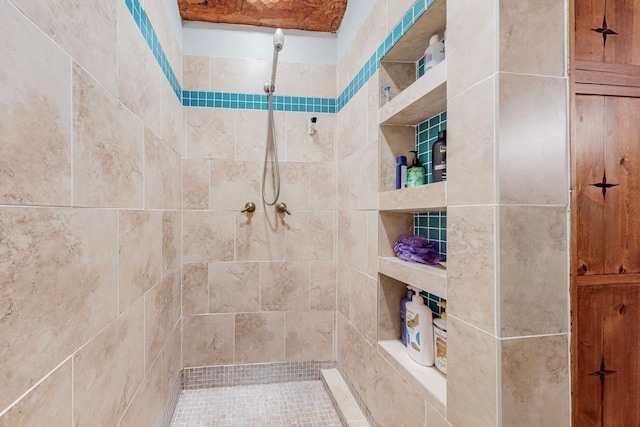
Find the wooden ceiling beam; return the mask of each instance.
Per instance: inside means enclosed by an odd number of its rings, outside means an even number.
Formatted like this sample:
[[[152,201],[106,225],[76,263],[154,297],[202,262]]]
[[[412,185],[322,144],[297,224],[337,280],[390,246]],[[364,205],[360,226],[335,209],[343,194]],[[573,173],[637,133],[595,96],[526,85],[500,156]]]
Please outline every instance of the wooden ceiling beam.
[[[346,8],[347,0],[177,0],[181,16],[185,20],[232,24],[239,24],[277,28],[324,32],[336,32],[341,24]]]

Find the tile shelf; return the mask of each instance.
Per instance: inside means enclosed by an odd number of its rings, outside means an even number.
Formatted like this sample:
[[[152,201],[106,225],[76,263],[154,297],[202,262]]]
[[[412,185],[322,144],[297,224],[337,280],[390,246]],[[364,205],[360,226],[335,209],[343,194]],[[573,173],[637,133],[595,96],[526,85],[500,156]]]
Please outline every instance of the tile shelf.
[[[410,188],[396,189],[379,193],[378,209],[381,211],[414,213],[418,212],[441,211],[446,210],[447,204],[447,182],[439,182]]]
[[[378,257],[378,269],[379,273],[397,280],[418,289],[438,296],[444,299],[447,297],[447,271],[442,267],[404,261],[396,257]]]

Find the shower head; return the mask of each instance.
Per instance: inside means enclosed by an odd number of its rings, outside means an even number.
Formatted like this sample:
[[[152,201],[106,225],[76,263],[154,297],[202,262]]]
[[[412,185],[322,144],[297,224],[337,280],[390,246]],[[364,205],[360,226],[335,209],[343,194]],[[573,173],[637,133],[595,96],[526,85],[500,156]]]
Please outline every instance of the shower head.
[[[275,51],[281,51],[283,47],[284,41],[284,34],[282,29],[278,28],[275,32],[274,37],[274,47]]]

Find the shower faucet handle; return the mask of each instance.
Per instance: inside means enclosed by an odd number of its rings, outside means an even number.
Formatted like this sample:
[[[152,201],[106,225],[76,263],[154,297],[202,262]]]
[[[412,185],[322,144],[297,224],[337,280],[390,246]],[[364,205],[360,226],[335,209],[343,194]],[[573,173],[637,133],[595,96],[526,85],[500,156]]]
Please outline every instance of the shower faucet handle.
[[[278,213],[285,213],[289,215],[291,215],[291,212],[287,209],[287,205],[283,202],[281,202],[276,205],[276,209]]]
[[[256,207],[255,203],[251,202],[247,202],[245,205],[244,209],[240,212],[242,213],[247,212],[251,213],[255,211]]]

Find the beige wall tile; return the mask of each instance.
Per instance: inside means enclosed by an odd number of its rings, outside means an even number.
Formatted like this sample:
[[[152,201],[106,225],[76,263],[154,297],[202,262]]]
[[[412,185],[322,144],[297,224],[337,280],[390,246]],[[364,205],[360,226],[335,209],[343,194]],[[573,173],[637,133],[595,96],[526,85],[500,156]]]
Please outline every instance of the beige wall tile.
[[[4,344],[0,348],[0,358],[6,368],[0,393],[0,408],[5,408],[63,361],[74,351],[117,316],[117,268],[118,264],[117,215],[115,211],[91,210],[2,208],[0,212],[0,292],[3,303],[2,327]]]
[[[0,109],[4,112],[0,117],[0,142],[0,202],[6,204],[36,204],[69,205],[71,201],[71,161],[70,157],[71,117],[70,59],[8,2],[1,2],[0,7],[0,26],[3,30],[3,40],[0,51],[4,66],[0,72],[0,81],[4,81]]]
[[[337,271],[337,266],[335,261],[315,261],[310,263],[310,310],[335,310],[336,306],[336,293]]]
[[[291,261],[318,260],[335,260],[336,213],[330,212],[297,212],[286,219],[287,224],[286,233],[286,260]]]
[[[206,210],[209,206],[209,189],[210,169],[209,160],[196,158],[194,159],[183,159],[182,174],[183,172],[183,209],[188,210]]]
[[[565,206],[501,206],[499,211],[500,235],[500,329],[502,337],[559,333],[568,332],[567,315],[569,285],[567,239],[567,212]]]
[[[380,80],[380,73],[376,72],[369,80],[362,90],[367,90],[368,100],[367,122],[368,126],[367,132],[368,134],[368,144],[378,145],[380,131],[379,126],[379,114],[381,90]]]
[[[182,334],[182,320],[175,325],[173,331],[168,338],[165,344],[162,355],[162,399],[163,407],[166,407],[177,381],[180,381],[182,365]]]
[[[180,209],[182,200],[181,187],[180,183],[182,178],[181,167],[182,162],[180,156],[161,140],[154,135],[148,128],[145,128],[144,137],[144,161],[145,167],[144,171],[145,177],[144,181],[145,207],[148,209]]]
[[[286,157],[288,161],[309,162],[333,162],[335,158],[335,114],[309,113],[299,113],[286,113],[287,130],[286,131]],[[316,128],[316,133],[313,135],[309,135],[308,130],[309,120],[313,117],[317,117]]]
[[[270,208],[269,211],[263,212],[257,211],[251,214],[239,213],[235,215],[236,226],[235,235],[236,254],[235,261],[273,261],[285,259],[285,226],[281,221],[274,208]]]
[[[447,310],[450,314],[490,333],[495,333],[496,323],[495,317],[496,307],[495,282],[496,268],[494,259],[496,247],[495,237],[496,227],[496,212],[494,207],[488,206],[479,207],[452,207],[447,210],[448,245],[447,259],[448,263],[447,276],[447,297],[448,305]]]
[[[214,313],[255,312],[260,310],[260,263],[238,262],[230,262],[228,263],[213,263],[209,265],[209,274],[208,278],[209,288],[209,312]]]
[[[337,273],[337,310],[348,319],[350,318],[351,294],[351,268],[348,263],[344,262],[339,258]]]
[[[356,76],[360,69],[370,57],[387,35],[389,31],[386,23],[387,13],[387,5],[385,0],[378,0],[365,20],[364,24],[358,31],[348,50],[349,58],[349,80]],[[405,3],[408,0],[400,0]]]
[[[437,410],[427,403],[426,406],[427,426],[432,427],[451,427],[451,426],[444,415],[439,413]]]
[[[357,151],[350,156],[350,169],[351,173],[350,186],[351,200],[350,205],[352,209],[377,209],[378,205],[378,182],[376,170],[378,172],[378,148],[376,144],[371,144]]]
[[[360,396],[368,404],[374,393],[371,386],[375,369],[373,366],[376,350],[353,326],[345,317],[338,313],[337,320],[337,359],[347,376]]]
[[[450,315],[447,322],[447,359],[447,419],[454,426],[484,427],[497,425],[498,419],[496,412],[498,394],[497,387],[497,358],[498,344],[495,337],[485,333],[465,323]]]
[[[235,336],[235,363],[258,363],[267,362],[284,361],[285,334],[284,333],[284,318],[285,314],[281,312],[274,312],[270,313],[249,313],[236,315]]]
[[[366,90],[359,90],[337,116],[337,128],[338,160],[346,157],[363,147],[367,145],[368,141],[367,131],[368,127],[367,119],[367,115],[362,113],[368,109],[368,95]]]
[[[179,81],[182,82],[182,76],[180,71],[182,70],[182,53],[170,21],[169,14],[174,12],[167,12],[165,4],[162,0],[150,0],[144,2],[143,7],[152,25],[160,43],[164,50],[170,65]]]
[[[336,96],[340,95],[347,86],[350,81],[352,77],[349,72],[349,56],[347,51],[338,61],[336,68],[337,91]],[[380,1],[386,1],[382,0]]]
[[[309,262],[293,262],[275,262],[261,263],[260,267],[261,287],[261,309],[264,311],[300,311],[309,310],[310,305],[309,294]]]
[[[194,158],[233,159],[235,155],[235,111],[230,109],[218,109],[194,107],[185,108],[186,122],[186,132],[187,158]]]
[[[54,426],[69,425],[73,418],[72,413],[72,361],[67,361],[47,377],[9,410],[0,417],[0,426],[6,427],[19,426],[40,426],[49,425]]]
[[[570,404],[570,388],[568,350],[569,344],[567,335],[535,337],[508,340],[503,340],[501,345],[502,415],[502,425],[534,426],[549,425],[567,426],[571,425]]]
[[[447,167],[449,175],[456,178],[447,182],[447,202],[449,206],[481,204],[492,204],[496,202],[496,154],[495,105],[496,99],[495,78],[490,78],[449,100],[448,105],[447,139],[452,142],[447,144]]]
[[[45,4],[39,4],[25,0],[17,0],[12,2],[41,29],[57,43],[77,62],[113,94],[117,93],[117,28],[116,24],[117,12],[117,5],[116,0],[109,0],[101,2],[81,2],[71,6],[64,1],[60,0],[49,1]],[[50,70],[45,74],[51,79]]]
[[[407,294],[407,289],[406,284],[384,275],[380,275],[379,285],[378,318],[377,322],[378,326],[378,340],[399,340],[401,337],[401,330],[404,326],[400,323],[400,302]]]
[[[162,275],[163,277],[172,272],[179,272],[181,259],[182,225],[182,213],[179,211],[164,211],[162,214]]]
[[[391,1],[387,0],[387,33],[390,33],[393,29],[401,20],[406,13],[413,5],[416,2],[412,0],[393,0]],[[425,40],[427,43],[429,42]]]
[[[263,85],[270,80],[271,72],[271,61],[251,59],[211,58],[211,91],[232,92],[252,94],[263,94]]]
[[[338,259],[362,271],[367,271],[368,255],[367,240],[363,238],[367,232],[367,212],[363,211],[347,211],[338,213]]]
[[[162,213],[158,211],[120,211],[119,217],[119,310],[122,312],[152,287],[161,280],[162,246]]]
[[[73,166],[74,205],[81,206],[116,207],[127,208],[141,208],[143,203],[143,170],[144,166],[143,153],[143,127],[139,120],[133,115],[117,100],[79,67],[74,65],[73,76],[74,125]]]
[[[210,172],[209,207],[213,210],[225,210],[238,212],[242,210],[246,202],[250,201],[256,203],[256,208],[262,208],[260,201],[261,169],[260,162],[252,161],[212,160],[210,163]]]
[[[277,71],[275,83],[276,87],[275,95],[303,96],[308,97],[312,96],[316,97],[320,96],[310,92],[310,64],[279,62],[277,66]],[[262,84],[269,81],[271,70],[269,65],[269,77]],[[248,92],[251,93],[258,93],[256,92]]]
[[[96,419],[105,425],[116,425],[133,398],[144,377],[144,314],[143,299],[139,300],[75,354],[73,359],[74,379],[74,425],[93,425]]]
[[[187,211],[183,213],[183,262],[202,262],[231,261],[234,257],[234,225],[233,227],[234,215],[232,212],[223,212]]]
[[[250,161],[259,161],[263,162],[265,157],[265,148],[267,143],[268,117],[267,111],[249,110],[236,110],[236,148],[235,157],[237,160]],[[287,116],[285,112],[274,112],[274,120],[277,152],[280,161],[286,161],[286,124]],[[273,152],[270,147],[270,160]]]
[[[538,0],[534,2],[522,2],[515,0],[508,0],[499,2],[500,44],[500,70],[511,72],[541,75],[565,76],[565,2],[550,0]]]
[[[183,272],[182,309],[183,315],[204,314],[209,313],[209,296],[208,273],[208,264],[204,263],[183,264],[182,270]]]
[[[482,1],[472,0],[461,0],[448,4],[447,13],[447,81],[447,94],[450,99],[463,91],[493,74],[496,70],[496,57],[495,44],[497,23],[496,2],[489,0]]]
[[[310,205],[309,207],[311,211],[337,211],[337,200],[336,196],[337,188],[337,169],[335,163],[313,163],[309,165],[309,179]]]
[[[337,70],[335,65],[310,64],[310,78],[311,96],[316,97],[337,98],[336,90]]]
[[[152,426],[159,425],[162,417],[164,407],[163,406],[162,395],[161,358],[158,357],[144,379],[134,398],[124,414],[119,424],[119,427],[125,427]]]
[[[351,196],[350,191],[350,179],[351,175],[350,166],[350,159],[348,157],[340,159],[337,163],[338,163],[338,181],[337,185],[338,201],[338,211],[347,211],[350,207],[350,200]]]
[[[567,138],[567,120],[566,83],[565,79],[501,73],[499,77],[499,124],[500,146],[499,153],[500,203],[527,204],[560,204],[564,205],[568,203]]]
[[[377,290],[377,280],[366,275],[352,268],[351,275],[350,321],[360,333],[374,346],[377,342],[377,325],[378,314],[377,307],[378,303]]]
[[[299,211],[309,211],[309,190],[310,186],[309,177],[309,164],[305,163],[298,163],[289,162],[280,164],[281,189],[279,201],[286,203],[290,212],[295,213]]]
[[[181,157],[186,154],[185,143],[184,121],[183,116],[185,115],[184,108],[181,101],[176,96],[166,78],[161,84],[161,104],[162,108],[161,123],[161,136],[165,143],[170,147]]]
[[[287,361],[330,360],[334,359],[333,343],[334,343],[334,311],[294,311],[285,313],[285,358]]]
[[[219,314],[215,315],[183,316],[183,367],[211,366],[212,365],[229,364],[234,362],[234,338],[235,320],[236,316],[232,314]]]
[[[187,90],[210,91],[210,64],[211,58],[209,57],[183,55],[183,89]]]
[[[145,367],[147,372],[162,349],[174,326],[179,319],[181,312],[181,288],[180,277],[178,273],[172,273],[165,278],[145,295]]]
[[[367,246],[368,252],[366,273],[372,277],[377,277],[378,269],[378,247],[379,239],[378,235],[379,229],[379,216],[377,211],[369,211],[367,214]]]

